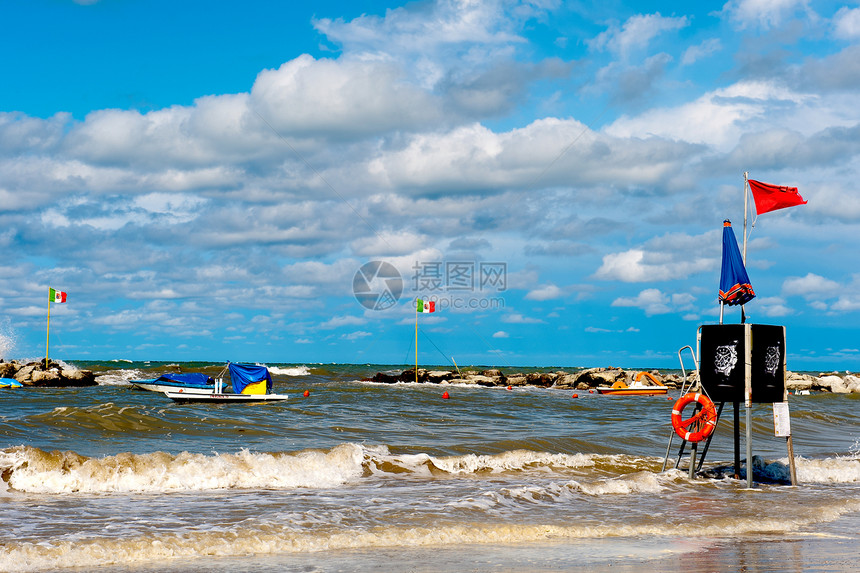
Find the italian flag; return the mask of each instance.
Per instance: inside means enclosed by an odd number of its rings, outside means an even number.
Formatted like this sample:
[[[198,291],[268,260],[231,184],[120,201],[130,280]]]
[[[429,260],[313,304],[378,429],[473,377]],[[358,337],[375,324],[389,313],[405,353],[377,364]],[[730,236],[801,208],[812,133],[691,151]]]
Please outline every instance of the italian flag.
[[[49,288],[49,301],[57,303],[65,303],[67,298],[67,293],[53,289],[54,288]]]
[[[417,299],[417,312],[422,313],[430,313],[435,312],[435,301],[424,301],[421,299]]]

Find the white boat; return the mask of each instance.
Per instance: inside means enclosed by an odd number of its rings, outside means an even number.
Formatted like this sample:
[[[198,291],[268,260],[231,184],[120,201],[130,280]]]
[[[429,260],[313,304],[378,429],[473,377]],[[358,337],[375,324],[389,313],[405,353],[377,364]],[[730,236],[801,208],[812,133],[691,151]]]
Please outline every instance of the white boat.
[[[280,401],[286,400],[290,397],[285,394],[247,394],[225,393],[214,393],[216,392],[203,393],[196,390],[186,391],[180,389],[173,391],[169,391],[163,392],[166,396],[177,402],[196,402],[219,403],[239,402],[242,403],[261,402]]]
[[[243,403],[281,401],[288,399],[288,395],[272,393],[272,381],[271,376],[267,368],[263,366],[228,363],[228,368],[230,375],[232,392],[226,392],[222,377],[215,378],[214,387],[186,387],[163,390],[164,395],[177,402],[198,402],[219,403],[238,402]]]

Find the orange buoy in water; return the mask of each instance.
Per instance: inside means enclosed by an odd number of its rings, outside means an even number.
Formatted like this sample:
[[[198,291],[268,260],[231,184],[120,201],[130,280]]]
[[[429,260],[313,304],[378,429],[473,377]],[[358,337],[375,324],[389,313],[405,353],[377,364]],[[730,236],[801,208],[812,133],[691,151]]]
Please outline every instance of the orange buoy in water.
[[[442,396],[443,399],[449,399],[450,397],[448,392],[446,391],[445,391]]]
[[[513,390],[512,389],[512,386],[508,385],[506,389],[509,391]]]
[[[309,397],[310,393],[309,390],[305,390],[303,394],[304,397]]]
[[[572,398],[578,398],[578,394],[576,393],[572,395]]]
[[[590,388],[589,393],[593,394],[595,392],[593,391],[595,390],[591,389]]]

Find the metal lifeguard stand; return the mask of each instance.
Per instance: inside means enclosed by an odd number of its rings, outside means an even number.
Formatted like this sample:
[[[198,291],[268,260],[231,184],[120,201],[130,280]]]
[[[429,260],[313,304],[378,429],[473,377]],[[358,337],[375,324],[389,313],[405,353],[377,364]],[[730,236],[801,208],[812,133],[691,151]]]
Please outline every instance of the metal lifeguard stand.
[[[698,330],[697,340],[698,352],[685,345],[678,353],[684,378],[681,389],[682,395],[696,388],[718,405],[717,423],[726,403],[732,403],[734,415],[734,459],[735,477],[740,477],[740,403],[744,401],[746,413],[746,445],[747,485],[751,488],[753,482],[751,424],[752,403],[787,403],[785,326],[741,323],[733,324],[701,325]],[[696,465],[697,443],[692,443],[689,469],[691,478],[700,471],[714,433],[707,437],[700,459]],[[698,376],[687,385],[687,377],[682,354],[685,349],[691,349]],[[792,486],[797,484],[790,430],[781,432],[777,426],[777,435],[786,436]],[[675,468],[679,467],[687,441],[682,441]],[[674,434],[670,438],[663,466],[665,471]],[[784,413],[783,425],[787,428],[787,408],[780,408]]]

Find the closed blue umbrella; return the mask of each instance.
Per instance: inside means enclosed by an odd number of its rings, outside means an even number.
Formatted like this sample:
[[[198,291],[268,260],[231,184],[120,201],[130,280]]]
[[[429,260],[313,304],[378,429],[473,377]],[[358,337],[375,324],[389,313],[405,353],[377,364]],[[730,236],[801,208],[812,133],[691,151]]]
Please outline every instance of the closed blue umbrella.
[[[725,219],[723,230],[722,263],[719,293],[720,304],[727,304],[731,306],[744,304],[756,296],[745,268],[730,221]]]

